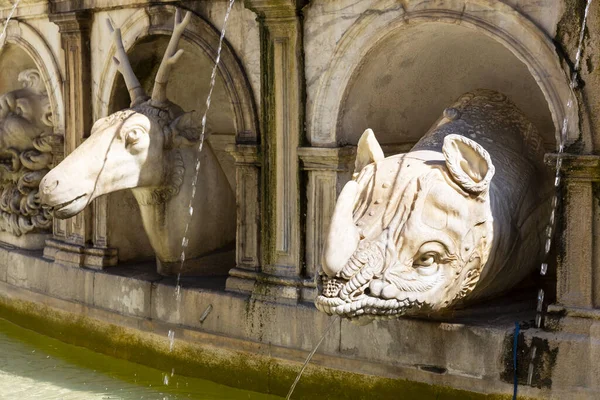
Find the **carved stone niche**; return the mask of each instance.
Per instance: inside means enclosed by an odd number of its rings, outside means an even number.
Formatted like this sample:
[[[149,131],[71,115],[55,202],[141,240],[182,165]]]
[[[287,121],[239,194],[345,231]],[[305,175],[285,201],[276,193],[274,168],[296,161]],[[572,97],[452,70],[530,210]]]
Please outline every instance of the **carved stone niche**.
[[[131,100],[129,107],[116,105],[119,110],[95,122],[90,136],[47,175],[41,185],[43,202],[54,208],[56,218],[68,218],[79,213],[97,197],[129,189],[139,207],[141,219],[152,251],[156,256],[158,273],[165,275],[202,275],[217,272],[224,273],[235,264],[234,251],[236,208],[234,192],[228,177],[219,164],[217,148],[227,146],[217,140],[205,144],[197,165],[196,155],[201,138],[201,116],[183,109],[193,109],[181,100],[180,93],[167,91],[167,82],[171,88],[177,83],[179,91],[190,97],[200,98],[186,72],[196,67],[189,64],[194,51],[180,41],[192,17],[189,12],[184,18],[177,10],[171,37],[147,38],[139,43],[140,48],[154,54],[154,45],[164,50],[163,62],[159,63],[142,63],[145,70],[138,74],[135,69],[145,51],[128,54],[125,49],[120,29],[115,29],[109,21],[109,29],[115,43],[115,60]],[[121,222],[134,238],[144,240],[143,232]],[[186,64],[188,69],[179,69],[179,64]],[[149,71],[147,67],[154,64],[158,67]],[[182,252],[186,262],[182,269]]]
[[[54,133],[54,123],[51,107],[41,75],[36,69],[26,69],[18,74],[18,79],[23,88],[0,95],[0,241],[23,248],[32,249],[40,249],[44,247],[45,240],[51,236],[52,224],[52,217],[49,211],[41,206],[38,194],[40,182],[49,170],[53,159],[53,150],[62,145],[63,137]]]
[[[376,318],[391,318],[403,315],[427,315],[443,313],[454,307],[497,295],[511,289],[533,271],[544,255],[545,228],[549,217],[552,180],[543,163],[543,142],[532,124],[506,96],[494,91],[480,89],[460,97],[408,153],[385,157],[370,128],[359,141],[353,179],[345,185],[337,201],[323,251],[323,287],[315,303],[318,309],[327,313],[367,321]]]

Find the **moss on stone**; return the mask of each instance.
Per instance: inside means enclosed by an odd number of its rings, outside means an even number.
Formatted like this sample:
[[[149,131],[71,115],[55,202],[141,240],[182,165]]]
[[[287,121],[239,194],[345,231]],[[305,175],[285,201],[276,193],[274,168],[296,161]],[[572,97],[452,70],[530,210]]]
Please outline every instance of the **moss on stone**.
[[[170,352],[168,337],[146,332],[152,329],[153,322],[149,320],[138,320],[139,329],[124,327],[99,321],[82,313],[78,315],[31,302],[0,297],[0,316],[16,324],[67,343],[88,348],[97,352],[163,370],[165,365],[174,365],[179,375],[200,378],[242,389],[285,396],[299,370],[299,364],[262,355],[215,347],[209,343],[192,343],[188,341],[179,341]],[[294,399],[314,399],[317,394],[320,398],[335,399],[396,398],[425,400],[430,399],[458,399],[462,400],[479,399],[510,399],[509,395],[475,393],[457,389],[404,380],[364,375],[326,368],[312,364],[307,368],[294,393]]]

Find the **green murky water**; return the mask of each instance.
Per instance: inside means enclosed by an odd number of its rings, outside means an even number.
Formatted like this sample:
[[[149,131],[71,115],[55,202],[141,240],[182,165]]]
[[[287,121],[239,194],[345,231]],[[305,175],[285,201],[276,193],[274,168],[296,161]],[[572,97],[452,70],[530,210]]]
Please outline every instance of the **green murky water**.
[[[178,376],[171,366],[165,366],[165,371],[161,371],[96,353],[84,348],[73,346],[20,327],[0,318],[0,399],[88,400],[103,399],[153,399],[164,400],[187,399],[234,400],[239,399],[268,400],[280,398],[236,389],[199,379]]]

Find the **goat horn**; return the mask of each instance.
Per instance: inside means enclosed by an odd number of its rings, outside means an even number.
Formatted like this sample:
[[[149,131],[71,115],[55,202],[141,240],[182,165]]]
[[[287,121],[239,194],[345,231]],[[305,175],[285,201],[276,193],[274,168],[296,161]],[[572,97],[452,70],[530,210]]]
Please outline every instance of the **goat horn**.
[[[120,29],[115,29],[110,19],[107,18],[107,24],[116,46],[116,53],[113,59],[119,72],[123,75],[125,83],[129,92],[131,100],[131,107],[132,107],[148,99],[147,95],[141,86],[132,68],[127,54],[124,47]]]
[[[183,33],[191,19],[191,12],[188,11],[182,20],[179,8],[176,11],[173,32],[155,79],[155,82],[152,94],[152,102],[154,106],[159,106],[163,104],[167,101],[167,95],[166,90],[168,81],[172,66],[176,63],[183,53],[182,49],[177,50],[180,39]]]

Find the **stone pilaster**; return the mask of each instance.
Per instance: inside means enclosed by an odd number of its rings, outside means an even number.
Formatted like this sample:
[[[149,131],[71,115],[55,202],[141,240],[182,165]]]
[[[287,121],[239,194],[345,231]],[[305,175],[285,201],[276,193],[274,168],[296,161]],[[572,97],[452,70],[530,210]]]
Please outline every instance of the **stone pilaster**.
[[[69,154],[82,143],[86,136],[90,134],[93,123],[92,119],[90,35],[90,27],[93,16],[87,11],[75,11],[50,15],[51,21],[58,25],[61,37],[65,69],[64,95],[66,120],[65,125],[64,156]],[[94,206],[89,206],[78,215],[66,220],[54,220],[54,237],[46,242],[44,256],[66,264],[99,268],[116,264],[116,250],[110,249],[95,248],[94,239],[98,238],[94,228]]]
[[[263,79],[261,85],[263,163],[262,168],[262,181],[265,186],[262,191],[262,271],[269,284],[276,286],[268,289],[271,297],[295,301],[299,299],[302,282],[302,246],[300,208],[300,176],[297,149],[304,134],[304,72],[302,58],[302,22],[300,10],[307,2],[306,0],[246,0],[246,6],[256,12],[261,28],[261,67]]]
[[[306,190],[307,204],[306,229],[306,241],[305,254],[306,266],[305,275],[314,281],[321,267],[321,256],[325,239],[338,195],[343,185],[351,178],[356,154],[356,147],[326,148],[306,147],[298,150],[303,169],[307,174],[307,186]],[[313,298],[316,294],[316,283],[312,290],[304,289],[303,298]]]
[[[237,145],[227,151],[234,157],[236,164],[236,198],[237,208],[236,247],[236,267],[230,270],[226,286],[228,290],[250,292],[254,289],[254,285],[260,269],[260,164],[259,154],[257,145]]]
[[[563,220],[560,257],[557,269],[557,295],[556,304],[550,305],[548,310],[551,314],[595,318],[600,318],[600,267],[596,249],[600,246],[600,224],[595,219],[599,211],[598,199],[594,189],[600,180],[600,156],[588,155],[563,155],[562,169],[564,196],[562,211]],[[550,164],[555,165],[555,155],[550,155],[546,157]]]

